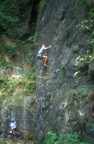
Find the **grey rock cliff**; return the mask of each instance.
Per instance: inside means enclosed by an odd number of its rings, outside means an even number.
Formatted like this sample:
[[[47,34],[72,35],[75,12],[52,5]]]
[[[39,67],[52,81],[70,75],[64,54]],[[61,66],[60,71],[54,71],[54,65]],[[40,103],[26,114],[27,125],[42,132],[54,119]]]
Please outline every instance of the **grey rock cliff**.
[[[84,67],[80,66],[81,70],[81,73],[79,73],[79,66],[76,65],[76,60],[79,55],[86,55],[88,48],[87,40],[89,36],[89,33],[75,27],[84,20],[86,13],[86,9],[79,0],[41,0],[41,6],[39,9],[36,32],[38,35],[38,46],[37,51],[43,43],[47,46],[52,45],[47,51],[49,57],[48,62],[48,68],[44,67],[41,60],[36,59],[36,74],[37,78],[36,85],[36,93],[27,95],[23,95],[23,93],[19,93],[18,89],[14,91],[15,96],[11,95],[12,96],[5,97],[5,100],[0,101],[0,111],[1,115],[0,120],[1,125],[3,117],[9,120],[11,116],[16,118],[18,128],[28,131],[33,131],[35,140],[36,143],[41,144],[45,142],[47,132],[51,130],[56,133],[79,132],[81,138],[85,140],[94,139],[94,130],[92,134],[91,128],[94,123],[94,62],[90,63]],[[31,51],[32,43],[26,44],[22,42],[19,46],[19,51],[21,54],[15,60],[13,64],[14,65],[13,69],[9,71],[5,69],[0,69],[0,73],[1,75],[5,73],[6,76],[9,73],[13,75],[20,77],[25,68],[27,72],[31,72],[32,65],[27,65],[28,55],[32,53]],[[21,39],[25,34],[29,33],[28,22],[31,26],[32,17],[30,21],[30,15],[31,11],[30,6],[26,13],[27,19],[16,28],[16,26],[14,30],[18,29],[17,34]],[[12,28],[9,32],[10,36],[12,34]]]
[[[35,118],[36,119],[35,128],[35,135],[36,139],[42,141],[47,131],[51,130],[58,133],[62,133],[76,131],[80,131],[83,138],[86,138],[87,133],[86,132],[87,127],[89,127],[88,123],[90,122],[90,115],[93,116],[92,111],[90,114],[87,108],[89,103],[85,104],[86,97],[88,97],[89,91],[93,91],[94,85],[90,80],[88,75],[82,75],[74,77],[77,70],[77,66],[75,64],[76,58],[81,54],[85,55],[85,48],[87,47],[86,42],[88,35],[75,27],[84,19],[85,15],[85,8],[81,4],[79,0],[78,1],[72,0],[73,1],[67,0],[49,0],[47,5],[43,12],[40,10],[37,26],[37,32],[39,35],[39,49],[43,43],[47,46],[51,44],[52,46],[47,52],[49,57],[48,64],[47,68],[43,67],[40,60],[36,60],[37,87],[36,115]]]

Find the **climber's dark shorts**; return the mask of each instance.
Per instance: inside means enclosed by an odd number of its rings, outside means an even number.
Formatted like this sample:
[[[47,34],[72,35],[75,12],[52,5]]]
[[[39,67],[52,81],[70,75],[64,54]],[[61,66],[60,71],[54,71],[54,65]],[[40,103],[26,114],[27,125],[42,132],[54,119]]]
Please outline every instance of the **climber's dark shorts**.
[[[39,59],[43,59],[43,57],[41,56],[36,57]]]
[[[37,56],[38,59],[43,59],[43,55],[42,55],[38,53]]]

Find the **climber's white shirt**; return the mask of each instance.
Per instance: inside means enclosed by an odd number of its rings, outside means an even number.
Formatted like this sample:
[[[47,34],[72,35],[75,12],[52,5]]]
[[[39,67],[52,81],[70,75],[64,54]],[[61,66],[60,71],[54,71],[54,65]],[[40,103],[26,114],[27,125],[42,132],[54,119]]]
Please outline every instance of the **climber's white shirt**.
[[[15,129],[16,127],[16,121],[10,123],[11,130]]]

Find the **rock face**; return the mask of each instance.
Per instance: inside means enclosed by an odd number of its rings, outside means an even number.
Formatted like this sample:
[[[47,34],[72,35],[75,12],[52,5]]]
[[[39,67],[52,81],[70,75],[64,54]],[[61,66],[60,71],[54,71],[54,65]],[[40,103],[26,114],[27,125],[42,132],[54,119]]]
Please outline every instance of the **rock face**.
[[[94,115],[93,114],[94,110],[89,110],[93,108],[94,104],[89,103],[88,96],[93,95],[89,97],[94,97],[94,93],[92,92],[94,87],[94,83],[91,82],[88,74],[81,73],[79,76],[75,76],[75,72],[77,71],[77,66],[75,65],[76,59],[78,56],[86,53],[86,41],[88,37],[88,33],[86,33],[76,28],[76,27],[85,17],[85,10],[79,0],[78,1],[72,0],[73,1],[67,0],[49,0],[46,6],[43,10],[44,11],[40,10],[37,26],[37,31],[39,35],[39,49],[43,43],[47,46],[51,44],[51,48],[47,50],[49,58],[48,63],[48,67],[46,68],[42,65],[40,60],[36,60],[37,87],[37,93],[36,110],[35,121],[36,119],[35,128],[35,136],[37,140],[43,140],[44,134],[51,130],[58,133],[62,133],[73,131],[77,131],[81,132],[81,137],[84,138],[89,137],[90,132],[89,128],[93,119]],[[87,108],[89,104],[90,108],[88,110]],[[89,94],[91,90],[92,94]]]
[[[2,125],[3,123],[3,127],[4,131],[6,130],[10,130],[9,123],[10,123],[10,119],[13,118],[16,120],[18,129],[26,130],[27,131],[31,131],[33,128],[33,121],[34,121],[32,116],[35,112],[34,108],[31,106],[33,106],[35,97],[33,95],[33,98],[29,97],[31,96],[22,97],[24,96],[18,96],[20,97],[12,98],[12,97],[9,99],[4,100],[2,104],[2,114],[1,114],[3,122]]]
[[[84,6],[80,2],[80,0],[50,0],[46,1],[42,0],[39,9],[39,13],[38,17],[36,33],[37,33],[39,37],[39,49],[43,43],[47,46],[51,45],[51,48],[46,51],[49,57],[48,62],[48,67],[44,67],[41,60],[36,60],[36,66],[37,84],[36,95],[24,95],[26,96],[18,95],[15,99],[12,95],[9,99],[4,100],[2,105],[0,107],[4,111],[1,111],[2,115],[8,119],[12,116],[16,118],[18,127],[25,130],[34,130],[35,139],[36,143],[43,143],[46,137],[47,132],[51,130],[57,133],[76,132],[80,132],[80,137],[85,140],[91,139],[92,140],[94,136],[94,125],[92,128],[94,117],[94,72],[94,67],[93,69],[94,62],[90,63],[84,67],[78,67],[76,64],[78,56],[83,55],[87,53],[88,44],[86,42],[88,38],[89,34],[75,27],[83,20],[84,20],[86,11]],[[17,73],[19,77],[24,67],[31,45],[27,47],[24,43],[23,50],[23,57],[17,59],[14,64],[21,69],[14,70],[13,74]],[[33,27],[28,28],[28,23],[31,24],[32,20],[30,17],[30,11],[28,11],[26,15],[28,15],[28,19],[29,20],[25,21],[26,27],[24,27],[24,30],[20,29],[19,33],[18,33],[20,38],[29,33],[28,30]],[[2,70],[0,74],[7,72]],[[23,32],[20,36],[19,34],[22,30]],[[35,4],[36,3],[41,2],[36,0]],[[10,33],[11,36],[11,30]]]

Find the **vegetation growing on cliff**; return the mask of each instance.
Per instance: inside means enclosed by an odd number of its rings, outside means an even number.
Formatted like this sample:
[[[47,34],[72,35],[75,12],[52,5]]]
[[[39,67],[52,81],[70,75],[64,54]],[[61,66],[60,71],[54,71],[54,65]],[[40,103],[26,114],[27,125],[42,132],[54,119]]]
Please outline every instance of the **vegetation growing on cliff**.
[[[75,74],[75,75],[82,74],[87,74],[92,77],[94,77],[93,73],[94,73],[93,67],[90,73],[89,69],[89,65],[94,63],[94,9],[92,5],[94,4],[94,0],[85,0],[87,1],[81,0],[83,4],[87,6],[86,7],[88,10],[87,14],[86,19],[81,22],[81,23],[76,26],[78,28],[84,32],[86,32],[90,35],[89,36],[86,41],[87,45],[87,48],[85,48],[85,52],[84,56],[83,53],[79,55],[76,59],[75,64],[78,68],[78,70]],[[84,49],[83,46],[82,48]]]
[[[25,11],[29,4],[31,4],[30,0],[23,0],[19,1],[15,0],[11,2],[11,0],[5,0],[0,2],[0,17],[1,15],[0,24],[0,48],[0,73],[1,71],[0,80],[0,100],[2,100],[7,97],[13,96],[24,95],[22,96],[29,95],[35,92],[36,83],[35,66],[35,48],[37,45],[37,36],[36,34],[32,35],[28,35],[30,36],[26,39],[24,40],[17,39],[19,38],[17,37],[14,38],[15,33],[12,33],[11,38],[8,34],[8,30],[12,28],[14,29],[16,27],[26,18]],[[26,58],[24,63],[25,52],[24,52],[27,47],[28,51]],[[14,62],[18,59],[21,60],[21,66],[19,66],[19,61],[18,64]]]
[[[4,1],[0,1],[0,32],[6,32],[7,29],[11,27],[15,27],[18,23],[19,25],[19,21],[23,21],[21,20],[25,18],[24,15],[24,11],[26,7],[27,4],[28,6],[29,0],[19,0],[21,1],[13,0],[14,1],[8,0],[2,0]]]
[[[77,133],[69,133],[57,135],[58,134],[51,132],[53,131],[49,131],[48,134],[50,136],[45,143],[46,144],[63,144],[61,143],[68,144],[87,144],[89,143],[85,142],[80,141],[79,137]]]
[[[22,95],[24,96],[26,95],[30,95],[30,94],[35,92],[36,79],[35,70],[35,54],[33,50],[28,54],[27,59],[24,65],[24,69],[22,70],[21,71],[20,67],[16,67],[14,66],[12,61],[13,61],[15,57],[19,55],[18,54],[13,57],[12,58],[13,54],[14,54],[18,53],[17,49],[15,47],[15,53],[12,53],[12,50],[11,49],[6,49],[3,50],[0,63],[1,71],[3,72],[0,77],[0,85],[1,83],[0,91],[0,95],[2,96],[0,96],[3,100],[6,97]],[[19,52],[21,56],[20,48],[19,51]],[[14,70],[15,72],[13,73],[12,71]],[[11,50],[11,52],[10,54],[10,50]]]
[[[33,50],[29,53],[29,54],[27,58],[26,63],[24,65],[24,69],[22,70],[21,71],[20,67],[15,67],[12,62],[13,61],[7,61],[7,59],[3,57],[4,56],[3,54],[1,59],[0,63],[0,66],[2,73],[0,76],[0,101],[4,100],[6,98],[12,97],[11,98],[15,96],[17,97],[18,96],[27,96],[25,95],[29,96],[33,93],[35,93],[36,87],[36,82],[35,65],[35,54]],[[6,57],[9,57],[8,53],[5,54],[7,54]],[[13,70],[14,72],[14,73],[12,72]]]

